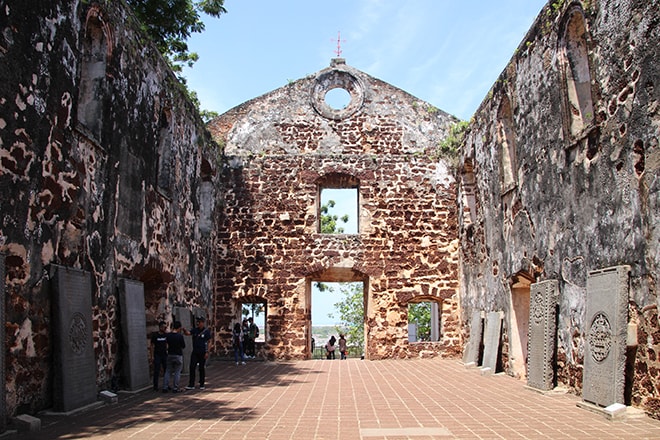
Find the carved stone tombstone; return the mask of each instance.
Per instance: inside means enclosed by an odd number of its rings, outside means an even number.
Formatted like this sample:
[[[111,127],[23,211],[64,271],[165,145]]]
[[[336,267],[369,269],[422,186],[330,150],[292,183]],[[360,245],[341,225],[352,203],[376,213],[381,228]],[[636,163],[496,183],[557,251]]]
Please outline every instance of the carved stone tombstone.
[[[495,373],[497,364],[497,358],[499,353],[501,329],[503,317],[503,312],[499,311],[500,312],[487,312],[484,333],[484,345],[483,368],[487,369],[491,372]]]
[[[88,272],[56,265],[51,265],[51,275],[53,294],[54,378],[53,406],[56,411],[68,412],[95,402],[97,397],[96,374],[96,366],[93,343],[92,326],[92,298],[91,277]]]
[[[589,272],[587,281],[585,350],[583,396],[584,401],[605,407],[615,403],[624,404],[627,323],[628,315],[629,266],[618,266]]]
[[[483,333],[483,321],[484,315],[482,311],[474,311],[471,318],[470,325],[470,336],[464,352],[463,359],[464,364],[469,365],[477,365],[479,361],[479,357]]]
[[[180,321],[182,325],[182,328],[189,330],[192,328],[192,319],[190,310],[186,308],[180,307],[174,307],[173,309],[174,319]],[[183,364],[182,373],[186,374],[189,373],[189,363],[192,350],[192,337],[184,335],[185,347],[183,351],[184,360]]]
[[[541,390],[551,390],[554,386],[554,369],[553,364],[555,353],[556,321],[556,306],[558,298],[558,280],[548,280],[530,285],[531,297],[529,327],[528,372],[528,386]]]
[[[0,350],[0,433],[3,433],[6,429],[6,408],[5,404],[6,384],[6,376],[5,349]],[[5,315],[5,255],[0,252],[0,298],[2,299],[0,302],[0,322],[4,323],[0,326],[0,341],[5,341],[5,328],[4,324],[6,322]]]
[[[194,319],[195,320],[200,317],[207,319],[206,314],[203,309],[198,307],[194,307],[193,309],[193,313]],[[196,321],[192,324],[196,325]]]
[[[125,384],[128,390],[134,391],[150,386],[150,381],[148,351],[147,346],[146,319],[144,297],[144,287],[142,282],[128,279],[119,279],[119,291],[123,342],[123,363]]]

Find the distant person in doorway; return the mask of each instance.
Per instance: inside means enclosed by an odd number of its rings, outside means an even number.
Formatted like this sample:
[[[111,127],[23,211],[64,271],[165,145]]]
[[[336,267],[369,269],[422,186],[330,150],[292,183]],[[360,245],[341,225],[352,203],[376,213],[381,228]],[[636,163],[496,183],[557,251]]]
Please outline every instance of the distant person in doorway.
[[[335,354],[335,348],[336,339],[334,335],[332,335],[328,342],[327,342],[325,346],[326,350],[326,355],[327,359],[332,359],[332,360],[336,359]]]
[[[247,346],[248,340],[247,342],[249,329],[248,319],[244,318],[242,322],[242,324],[241,328],[242,334],[241,338],[243,350],[244,357],[246,357]]]
[[[186,335],[192,336],[192,351],[190,360],[189,375],[189,383],[186,389],[194,389],[195,385],[196,369],[199,368],[199,385],[201,390],[205,390],[205,364],[208,357],[208,342],[212,336],[210,330],[205,327],[205,318],[199,316],[196,320],[196,326],[189,331],[185,331]]]
[[[180,377],[183,365],[183,350],[185,347],[185,341],[181,331],[182,326],[180,321],[175,321],[173,324],[173,331],[166,335],[168,352],[167,361],[167,366],[163,382],[163,392],[168,392],[169,389],[170,379],[172,379],[172,392],[176,393],[180,392],[179,387]]]
[[[242,330],[244,346],[245,346],[245,335],[247,335],[249,328],[249,326],[247,318],[244,318],[241,325],[241,330]]]
[[[237,322],[234,326],[232,333],[232,345],[234,352],[234,356],[236,365],[239,365],[239,358],[241,364],[245,366],[244,356],[243,335],[242,328],[241,324]]]
[[[245,338],[246,344],[245,351],[248,358],[254,359],[256,355],[256,349],[255,342],[259,335],[259,328],[254,322],[251,316],[248,320],[248,330],[247,335]]]
[[[166,334],[167,325],[165,321],[160,321],[158,331],[153,333],[151,337],[152,354],[153,362],[153,388],[156,392],[159,388],[159,378],[162,370],[165,371],[166,367],[168,353],[167,349]]]
[[[341,360],[345,360],[347,356],[347,345],[345,337],[342,333],[340,336],[338,342],[338,346],[340,354],[340,358]]]

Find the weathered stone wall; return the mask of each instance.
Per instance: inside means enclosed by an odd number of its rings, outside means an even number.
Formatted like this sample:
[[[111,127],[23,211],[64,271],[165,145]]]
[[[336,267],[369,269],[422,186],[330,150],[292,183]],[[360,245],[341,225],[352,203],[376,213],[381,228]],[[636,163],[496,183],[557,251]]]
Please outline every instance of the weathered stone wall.
[[[555,2],[543,10],[474,117],[461,159],[463,174],[460,198],[461,204],[462,312],[465,331],[473,310],[503,310],[507,315],[507,336],[511,336],[512,285],[522,278],[534,281],[557,279],[560,285],[558,332],[557,377],[559,384],[581,393],[585,338],[585,301],[587,274],[592,270],[623,264],[630,265],[629,324],[636,341],[629,340],[634,372],[628,386],[628,399],[658,416],[660,405],[660,327],[658,323],[658,233],[660,152],[658,142],[660,89],[658,85],[660,52],[657,2],[603,1]]]
[[[210,311],[213,271],[211,263],[212,217],[215,196],[211,180],[216,162],[213,144],[201,120],[157,50],[139,33],[136,21],[121,2],[90,2],[68,1],[31,2],[5,1],[0,11],[0,229],[0,253],[6,254],[6,406],[8,415],[40,410],[52,405],[52,348],[49,267],[50,263],[90,271],[93,281],[93,336],[99,389],[110,387],[114,378],[121,380],[121,339],[116,286],[119,276],[144,282],[148,330],[155,330],[158,319],[169,318],[172,306],[198,306]]]
[[[473,310],[506,312],[499,363],[513,376],[520,354],[512,347],[521,330],[513,320],[514,296],[536,281],[559,280],[556,380],[579,394],[583,380],[586,279],[590,270],[622,264],[630,266],[628,378],[626,399],[660,417],[660,326],[658,322],[659,204],[658,98],[659,16],[655,2],[618,1],[554,2],[544,9],[472,120],[460,162],[462,180],[456,183],[453,160],[439,148],[455,118],[336,59],[330,67],[244,104],[215,119],[209,126],[222,151],[217,148],[163,59],[138,31],[135,19],[120,2],[27,2],[15,0],[4,3],[0,13],[0,252],[5,261],[6,411],[8,415],[45,409],[52,403],[51,264],[89,271],[93,281],[93,337],[99,390],[122,378],[121,341],[117,289],[120,276],[144,282],[148,331],[161,319],[171,319],[172,306],[193,307],[214,317],[215,354],[229,352],[229,326],[238,318],[241,302],[263,302],[268,306],[263,354],[274,359],[309,358],[311,330],[311,281],[362,281],[365,287],[366,358],[371,359],[460,355]],[[357,187],[359,195],[359,234],[319,234],[319,190],[323,187]],[[421,300],[441,303],[441,342],[410,344],[407,339],[407,306]],[[325,93],[339,86],[352,96],[346,108],[333,109],[324,102]]]
[[[311,330],[311,281],[363,281],[365,286],[366,357],[371,359],[418,356],[407,340],[407,304],[415,300],[456,301],[458,260],[455,179],[448,159],[438,156],[439,146],[454,118],[403,92],[344,64],[342,60],[333,60],[333,66],[241,105],[208,124],[216,140],[224,146],[223,211],[219,214],[215,319],[219,327],[216,338],[218,350],[228,349],[228,327],[237,319],[241,302],[267,302],[266,355],[280,359],[309,357]],[[322,234],[318,232],[319,189],[326,184],[341,186],[345,181],[359,188],[359,234]],[[432,356],[460,345],[460,331],[446,323],[446,338],[421,351]],[[326,91],[338,86],[349,92],[352,98],[345,109],[330,109],[321,102]],[[445,317],[457,316],[457,308],[447,307]]]

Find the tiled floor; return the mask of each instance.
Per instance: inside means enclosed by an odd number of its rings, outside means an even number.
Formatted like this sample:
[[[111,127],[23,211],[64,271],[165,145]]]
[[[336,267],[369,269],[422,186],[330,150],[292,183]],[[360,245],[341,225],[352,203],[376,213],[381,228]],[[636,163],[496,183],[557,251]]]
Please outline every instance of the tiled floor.
[[[543,395],[525,388],[524,383],[504,375],[482,376],[477,369],[467,369],[457,361],[436,359],[420,360],[364,361],[351,359],[344,361],[253,362],[241,367],[224,361],[214,361],[208,368],[207,390],[191,390],[180,394],[163,394],[149,390],[134,394],[119,394],[119,404],[108,405],[72,416],[43,416],[40,435],[15,434],[13,438],[64,439],[91,438],[124,439],[363,439],[367,440],[424,439],[660,439],[660,422],[638,413],[623,420],[609,421],[604,416],[576,407],[581,398],[568,394]]]

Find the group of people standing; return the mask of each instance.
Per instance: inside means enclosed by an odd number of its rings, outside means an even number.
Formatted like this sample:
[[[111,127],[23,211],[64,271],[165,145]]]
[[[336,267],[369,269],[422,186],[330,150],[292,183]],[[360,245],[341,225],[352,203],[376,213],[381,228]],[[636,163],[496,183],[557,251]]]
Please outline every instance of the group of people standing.
[[[333,334],[327,343],[325,346],[327,359],[336,359],[335,354],[336,349],[338,348],[340,353],[340,359],[344,361],[347,357],[347,346],[345,336],[341,333],[338,341]],[[334,345],[337,344],[337,346]]]
[[[195,326],[189,330],[182,328],[181,321],[174,321],[172,331],[167,333],[167,323],[163,321],[159,322],[159,330],[151,336],[151,342],[153,349],[153,385],[155,392],[159,389],[158,385],[161,370],[165,370],[162,390],[165,394],[170,391],[174,393],[180,392],[179,384],[181,372],[183,367],[183,351],[185,344],[184,335],[192,337],[192,350],[189,368],[189,383],[186,389],[195,389],[196,368],[199,370],[199,386],[201,390],[205,389],[205,364],[208,357],[208,342],[211,337],[211,331],[205,327],[205,321],[204,317],[197,317]],[[173,382],[170,388],[170,381]]]
[[[243,320],[242,323],[236,322],[232,331],[232,347],[234,351],[234,355],[236,366],[240,364],[245,365],[245,358],[255,358],[256,354],[256,346],[255,341],[259,334],[259,329],[252,317]]]

